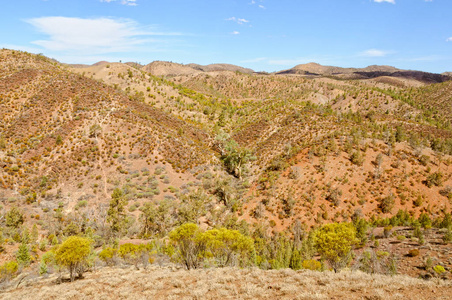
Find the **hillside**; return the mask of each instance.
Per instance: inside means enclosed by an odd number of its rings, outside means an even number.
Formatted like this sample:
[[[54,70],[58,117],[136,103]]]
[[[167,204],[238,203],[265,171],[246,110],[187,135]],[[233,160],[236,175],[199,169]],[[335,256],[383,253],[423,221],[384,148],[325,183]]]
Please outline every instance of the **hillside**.
[[[219,161],[211,149],[212,139],[208,133],[182,120],[102,83],[70,72],[60,66],[49,62],[44,58],[12,51],[3,51],[1,58],[1,124],[1,198],[7,206],[26,205],[25,211],[30,218],[39,215],[47,226],[54,227],[52,211],[60,206],[68,214],[76,212],[80,202],[90,210],[103,207],[109,202],[105,200],[117,186],[128,185],[129,196],[138,206],[145,201],[149,201],[155,197],[173,199],[173,194],[183,190],[185,185],[194,180],[198,170],[209,170],[211,164]],[[167,193],[169,186],[174,187]]]
[[[235,229],[253,238],[256,245],[255,265],[264,268],[287,268],[294,265],[284,251],[298,247],[296,236],[308,244],[310,234],[326,223],[352,222],[358,229],[359,219],[367,224],[359,247],[375,248],[386,253],[398,253],[405,274],[418,276],[417,268],[422,261],[405,260],[405,254],[391,248],[396,239],[378,246],[375,240],[374,227],[390,227],[391,234],[408,238],[402,250],[421,249],[420,259],[441,255],[437,262],[450,271],[450,253],[446,253],[452,205],[452,115],[451,82],[437,74],[399,70],[385,66],[373,66],[363,69],[345,69],[311,64],[294,67],[302,73],[256,74],[240,67],[222,64],[205,66],[155,62],[143,66],[133,63],[113,63],[102,61],[93,65],[64,65],[42,56],[11,50],[0,50],[0,187],[2,239],[0,261],[13,260],[17,250],[33,227],[44,249],[61,242],[69,235],[90,234],[97,248],[110,246],[118,240],[141,239],[162,239],[166,244],[170,230],[188,222],[197,223],[202,230],[214,228]],[[119,209],[121,229],[112,228],[112,207],[116,194],[125,201]],[[163,246],[157,249],[162,256],[172,252]],[[36,257],[44,253],[35,243],[34,253]],[[392,226],[406,226],[408,231],[392,230]],[[312,259],[315,253],[310,251],[305,258]]]
[[[323,78],[308,79],[304,78],[220,72],[180,75],[168,81],[157,78],[150,73],[119,63],[100,62],[94,65],[70,69],[85,76],[75,75],[57,64],[38,57],[4,51],[2,74],[2,135],[6,150],[2,152],[4,199],[11,198],[15,190],[27,199],[31,197],[47,199],[46,203],[55,197],[66,198],[69,212],[77,202],[71,199],[99,198],[109,195],[114,186],[136,173],[152,173],[165,162],[169,180],[178,190],[196,174],[195,168],[208,172],[213,161],[221,168],[220,153],[211,149],[219,130],[227,133],[240,145],[246,146],[256,158],[248,170],[249,203],[242,203],[244,216],[251,215],[262,200],[270,213],[263,214],[268,220],[285,227],[301,217],[308,224],[322,222],[317,213],[320,208],[329,215],[322,219],[347,220],[357,209],[368,217],[378,212],[380,200],[395,194],[394,212],[399,208],[418,214],[427,208],[433,213],[450,209],[450,203],[440,193],[451,179],[450,157],[436,154],[438,146],[448,153],[452,136],[450,129],[433,125],[446,122],[451,114],[446,110],[431,116],[426,109],[445,104],[450,82],[406,89],[377,81],[346,81]],[[428,186],[423,183],[433,171],[444,175],[440,186]],[[280,201],[287,196],[293,198],[290,213],[284,213]],[[432,104],[417,105],[414,100],[427,93]],[[333,191],[340,194],[340,203],[332,204],[328,196]],[[432,150],[425,147],[426,143],[437,142],[439,138],[445,141]],[[175,64],[153,63],[170,71]],[[67,198],[58,193],[63,185],[71,197]],[[86,186],[93,178],[99,178],[95,185]],[[353,155],[360,155],[362,161],[354,162]],[[222,175],[216,171],[211,176]]]

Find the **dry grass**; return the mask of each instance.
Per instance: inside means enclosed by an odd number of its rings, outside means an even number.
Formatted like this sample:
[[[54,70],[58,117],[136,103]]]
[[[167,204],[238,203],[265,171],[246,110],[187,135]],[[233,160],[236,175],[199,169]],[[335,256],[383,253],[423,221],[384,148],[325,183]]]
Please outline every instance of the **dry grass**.
[[[188,271],[165,268],[152,267],[145,270],[137,271],[133,269],[105,268],[98,271],[86,274],[86,278],[72,283],[54,284],[56,276],[33,282],[24,281],[19,288],[10,289],[0,295],[0,299],[151,299],[294,299],[448,299],[452,293],[452,282],[440,280],[425,281],[405,276],[397,276],[371,275],[359,272],[344,271],[340,273],[307,271],[277,270],[265,271],[258,269],[209,269]]]

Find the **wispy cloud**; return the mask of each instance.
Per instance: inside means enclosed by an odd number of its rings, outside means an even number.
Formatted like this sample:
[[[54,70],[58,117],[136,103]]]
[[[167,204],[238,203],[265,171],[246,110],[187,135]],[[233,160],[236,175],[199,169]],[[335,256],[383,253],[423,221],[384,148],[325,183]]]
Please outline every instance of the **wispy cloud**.
[[[252,1],[248,4],[252,5],[256,5],[256,3],[258,7],[262,9],[266,9],[266,8],[265,6],[261,4],[257,4],[255,0],[250,0]],[[260,2],[264,2],[261,0],[260,0]]]
[[[232,21],[237,23],[238,24],[242,25],[246,23],[249,23],[250,21],[243,18],[242,18],[231,17],[225,20],[230,21]]]
[[[102,57],[121,57],[126,54],[129,55],[136,55],[139,53],[160,52],[170,50],[175,52],[174,45],[182,43],[180,38],[183,34],[176,32],[166,32],[156,30],[156,27],[147,26],[143,26],[130,19],[98,18],[77,18],[58,16],[44,17],[29,19],[24,21],[30,24],[39,32],[44,36],[40,39],[29,42],[34,47],[40,48],[38,52],[65,62],[92,62],[91,59],[97,56]]]
[[[450,37],[445,40],[448,42],[452,42],[452,37]]]
[[[137,0],[121,0],[120,2],[122,5],[133,6],[137,6]],[[116,0],[99,0],[102,2],[106,2],[108,3],[118,1]]]
[[[364,51],[359,54],[359,56],[370,57],[384,57],[391,53],[388,51],[381,50],[377,49],[370,49],[365,51]]]
[[[48,36],[47,39],[33,41],[32,43],[51,51],[83,52],[96,53],[106,53],[132,51],[134,47],[147,43],[152,42],[151,36],[180,35],[179,33],[169,33],[155,32],[147,28],[140,28],[136,22],[126,19],[118,19],[106,18],[90,19],[63,17],[44,17],[25,20],[30,24],[34,26],[40,32]]]
[[[393,4],[396,4],[395,0],[374,0],[374,2],[381,3],[385,2]]]
[[[233,35],[238,35],[241,33],[237,31],[234,31],[230,33]]]

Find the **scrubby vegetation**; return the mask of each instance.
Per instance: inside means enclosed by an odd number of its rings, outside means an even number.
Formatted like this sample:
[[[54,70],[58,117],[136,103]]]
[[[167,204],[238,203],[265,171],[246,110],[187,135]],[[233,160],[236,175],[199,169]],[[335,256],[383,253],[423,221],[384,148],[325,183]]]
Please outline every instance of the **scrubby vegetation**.
[[[155,266],[181,266],[190,270],[204,268],[244,268],[310,270],[318,271],[351,269],[371,273],[394,274],[402,272],[413,276],[451,278],[451,263],[443,253],[451,241],[452,173],[452,133],[448,111],[435,109],[440,104],[450,108],[450,82],[434,84],[418,82],[419,87],[408,87],[383,78],[375,79],[250,74],[221,72],[159,77],[139,67],[116,63],[77,70],[42,57],[3,49],[0,53],[0,280],[4,286],[26,274],[57,275],[60,282],[82,278],[87,270],[128,265],[140,271]]]

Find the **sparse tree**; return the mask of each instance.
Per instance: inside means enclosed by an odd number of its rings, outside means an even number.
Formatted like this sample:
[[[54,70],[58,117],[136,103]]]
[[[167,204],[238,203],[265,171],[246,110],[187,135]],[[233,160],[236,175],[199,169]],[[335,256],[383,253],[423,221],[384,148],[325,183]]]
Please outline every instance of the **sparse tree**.
[[[351,258],[352,247],[357,243],[356,235],[356,231],[352,224],[346,223],[330,223],[322,226],[315,234],[315,243],[317,250],[322,257],[324,259],[329,262],[329,263],[334,270],[336,272],[347,265]]]
[[[235,141],[226,137],[221,136],[216,139],[220,141],[221,158],[228,173],[240,179],[241,179],[245,166],[249,161],[253,159],[252,152],[248,149],[244,147],[240,147]]]
[[[175,246],[177,250],[177,255],[180,260],[185,266],[188,270],[199,267],[202,261],[202,257],[205,250],[205,244],[202,240],[202,233],[196,224],[191,223],[187,223],[178,227],[169,233],[169,237]]]
[[[77,273],[79,277],[82,277],[88,262],[88,258],[91,252],[91,240],[82,237],[72,236],[67,239],[56,249],[55,254],[55,259],[57,264],[61,266],[67,267],[70,273],[70,280],[74,281],[76,273]]]
[[[112,196],[107,214],[107,222],[110,223],[111,230],[115,233],[119,233],[120,231],[124,229],[126,221],[126,213],[125,209],[127,205],[127,200],[124,193],[122,189],[117,188],[113,191]]]
[[[216,260],[217,266],[224,267],[229,265],[233,266],[236,259],[246,260],[254,249],[254,246],[252,238],[244,236],[237,230],[231,230],[224,228],[212,229],[203,233],[202,238],[206,246],[207,250]]]

